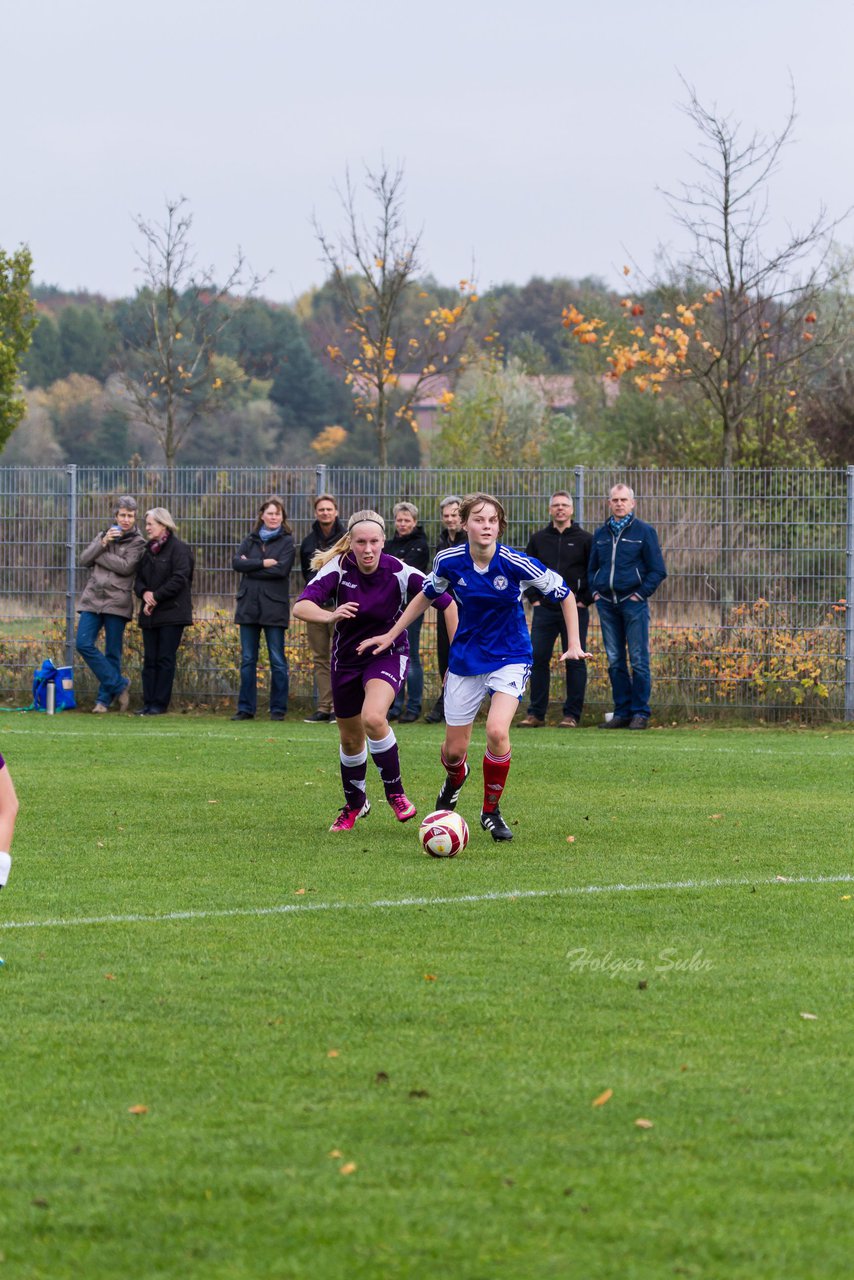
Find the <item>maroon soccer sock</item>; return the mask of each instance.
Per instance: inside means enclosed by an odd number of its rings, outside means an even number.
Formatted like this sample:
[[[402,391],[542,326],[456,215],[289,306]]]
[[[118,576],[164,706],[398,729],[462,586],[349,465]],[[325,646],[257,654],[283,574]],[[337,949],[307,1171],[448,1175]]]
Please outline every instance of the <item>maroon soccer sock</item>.
[[[448,762],[444,755],[444,751],[441,752],[441,762],[450,780],[454,787],[461,787],[466,777],[466,772],[467,754],[460,761],[452,764]]]
[[[366,795],[367,750],[363,749],[358,755],[348,756],[340,749],[340,767],[346,805],[350,808],[360,809],[364,806]]]
[[[384,788],[387,797],[402,793],[404,789],[402,782],[398,744],[393,729],[384,739],[376,741],[368,739],[368,748],[372,758],[379,771]]]
[[[493,812],[497,809],[509,774],[512,753],[508,752],[505,756],[499,757],[493,756],[487,748],[483,761],[484,793],[483,812]]]

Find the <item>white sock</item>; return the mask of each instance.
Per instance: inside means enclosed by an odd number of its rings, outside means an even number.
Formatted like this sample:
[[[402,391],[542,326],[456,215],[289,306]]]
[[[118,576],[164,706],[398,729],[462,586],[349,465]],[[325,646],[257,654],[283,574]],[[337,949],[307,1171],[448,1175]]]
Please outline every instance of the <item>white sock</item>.
[[[0,851],[0,888],[2,888],[7,882],[12,862],[10,855],[6,852]]]

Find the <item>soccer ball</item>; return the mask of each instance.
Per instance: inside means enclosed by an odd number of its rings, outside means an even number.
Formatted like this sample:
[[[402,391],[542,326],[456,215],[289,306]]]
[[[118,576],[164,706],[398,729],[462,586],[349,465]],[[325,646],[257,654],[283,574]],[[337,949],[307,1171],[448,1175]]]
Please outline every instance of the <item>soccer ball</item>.
[[[424,852],[434,857],[454,857],[467,845],[469,838],[469,830],[465,819],[459,814],[451,810],[438,810],[429,814],[422,820],[419,831],[419,836]]]

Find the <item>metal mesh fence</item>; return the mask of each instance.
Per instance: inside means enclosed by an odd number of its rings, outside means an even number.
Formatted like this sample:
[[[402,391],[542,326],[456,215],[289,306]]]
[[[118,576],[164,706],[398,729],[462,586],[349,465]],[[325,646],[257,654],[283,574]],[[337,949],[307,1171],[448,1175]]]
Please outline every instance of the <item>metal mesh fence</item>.
[[[215,468],[137,469],[0,467],[0,696],[9,704],[28,700],[33,668],[45,657],[75,665],[75,683],[84,700],[95,691],[90,672],[74,655],[75,606],[88,571],[76,567],[80,551],[108,521],[117,494],[135,494],[141,510],[166,505],[195,552],[194,607],[196,619],[181,648],[174,696],[185,705],[230,705],[238,687],[239,643],[233,613],[236,579],[230,560],[252,525],[260,504],[270,493],[283,496],[297,545],[311,527],[315,493],[334,493],[343,516],[362,507],[374,507],[390,519],[394,501],[414,501],[432,544],[440,532],[439,503],[444,496],[482,490],[500,497],[508,512],[507,543],[523,548],[532,530],[547,523],[549,496],[558,488],[574,494],[577,521],[592,530],[606,518],[608,489],[619,481],[635,488],[638,516],[657,527],[669,575],[652,600],[653,710],[661,717],[736,715],[756,717],[854,718],[854,630],[846,601],[851,599],[854,570],[854,470],[676,471],[537,470],[360,468]],[[293,621],[287,637],[292,697],[308,706],[314,683],[303,623]],[[593,711],[611,706],[607,672],[594,609],[588,645],[596,654],[589,664],[588,708]],[[422,636],[426,699],[439,691],[432,618],[428,611]],[[134,624],[126,632],[126,671],[138,675],[141,644]],[[554,662],[552,699],[562,699],[562,672]],[[292,597],[303,587],[297,563],[292,579]]]

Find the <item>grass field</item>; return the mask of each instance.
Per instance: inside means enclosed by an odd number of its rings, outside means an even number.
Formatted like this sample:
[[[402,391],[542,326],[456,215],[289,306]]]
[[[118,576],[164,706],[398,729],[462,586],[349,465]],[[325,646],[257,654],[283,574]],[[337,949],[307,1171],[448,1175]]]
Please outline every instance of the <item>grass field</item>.
[[[709,730],[518,732],[504,815],[515,824],[513,844],[498,846],[476,827],[481,791],[476,768],[459,807],[473,825],[471,845],[456,861],[430,861],[419,852],[415,823],[397,826],[370,771],[373,812],[347,836],[326,833],[340,803],[335,726],[178,717],[4,716],[0,732],[22,803],[12,876],[0,899],[1,1117],[0,1279],[146,1277],[264,1280],[269,1277],[640,1280],[672,1276],[789,1280],[850,1275],[852,1250],[852,945],[851,731]],[[437,792],[439,727],[400,727],[406,789],[426,813]]]

